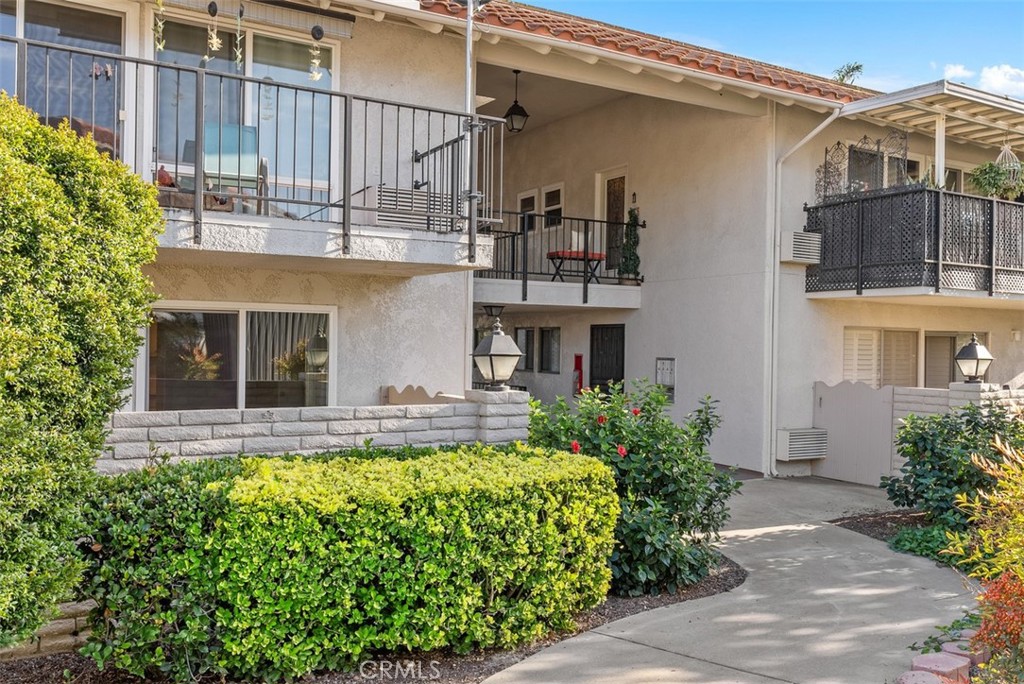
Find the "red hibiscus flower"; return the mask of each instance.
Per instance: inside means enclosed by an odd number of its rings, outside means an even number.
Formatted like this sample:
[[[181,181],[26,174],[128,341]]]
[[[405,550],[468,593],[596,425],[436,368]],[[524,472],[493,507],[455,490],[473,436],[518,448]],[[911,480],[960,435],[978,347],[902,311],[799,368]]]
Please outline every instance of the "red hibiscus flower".
[[[573,453],[576,454],[580,452],[580,445],[578,441],[574,440],[571,444],[571,448]]]
[[[607,421],[607,417],[604,415],[599,415],[597,418],[597,423],[599,424],[603,424]]]
[[[627,454],[627,449],[622,445],[618,445],[617,450],[619,455],[624,458]]]

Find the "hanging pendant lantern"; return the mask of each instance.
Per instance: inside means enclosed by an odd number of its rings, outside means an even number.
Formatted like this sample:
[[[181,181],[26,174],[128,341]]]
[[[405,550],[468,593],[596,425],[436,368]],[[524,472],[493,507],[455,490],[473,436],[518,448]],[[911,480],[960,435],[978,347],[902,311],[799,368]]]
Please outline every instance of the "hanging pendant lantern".
[[[1006,174],[1006,179],[1008,184],[1012,185],[1017,183],[1021,176],[1022,164],[1009,145],[1004,143],[996,159],[996,165],[1002,169]]]
[[[529,115],[523,107],[518,103],[518,81],[520,70],[514,68],[515,80],[515,96],[514,101],[507,111],[504,116],[508,131],[515,133],[522,131],[526,124]]]

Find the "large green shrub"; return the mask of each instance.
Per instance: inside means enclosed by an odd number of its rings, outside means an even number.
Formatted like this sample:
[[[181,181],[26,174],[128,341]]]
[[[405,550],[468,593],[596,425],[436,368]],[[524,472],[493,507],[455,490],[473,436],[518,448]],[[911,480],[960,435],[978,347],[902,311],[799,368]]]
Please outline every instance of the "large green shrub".
[[[896,444],[899,453],[905,460],[898,476],[883,477],[880,486],[885,489],[889,500],[898,506],[918,508],[925,513],[928,522],[953,530],[965,530],[968,524],[967,514],[955,506],[956,496],[973,494],[978,491],[990,489],[995,483],[994,478],[971,463],[972,454],[978,454],[999,460],[999,456],[992,446],[992,439],[999,434],[1011,446],[1024,447],[1024,421],[1000,407],[968,405],[947,414],[924,416],[908,416],[897,433]]]
[[[91,141],[77,137],[66,124],[59,131],[40,124],[33,114],[0,92],[0,450],[0,647],[28,635],[47,617],[55,602],[67,596],[81,569],[74,559],[74,542],[79,533],[78,502],[104,440],[104,424],[130,384],[130,373],[152,296],[140,266],[155,257],[155,235],[162,221],[154,190],[120,164],[100,155]]]
[[[661,387],[637,380],[634,392],[627,395],[620,384],[613,384],[607,393],[585,388],[574,409],[561,397],[551,406],[532,405],[529,440],[536,446],[569,450],[597,457],[614,469],[622,510],[616,532],[616,549],[612,558],[613,588],[617,593],[633,595],[674,590],[702,579],[716,560],[714,545],[728,517],[727,500],[741,485],[727,473],[716,470],[707,453],[707,446],[720,420],[709,398],[679,427],[666,415],[667,395]]]
[[[98,661],[140,674],[159,672],[181,682],[208,671],[236,678],[273,680],[346,665],[380,651],[509,646],[573,626],[573,615],[602,601],[608,589],[614,525],[619,510],[610,471],[594,459],[522,447],[501,450],[477,445],[450,452],[406,451],[393,458],[359,452],[312,459],[234,459],[166,467],[121,476],[103,484],[91,506],[99,552],[92,559],[84,592],[98,601],[94,639],[85,649]]]

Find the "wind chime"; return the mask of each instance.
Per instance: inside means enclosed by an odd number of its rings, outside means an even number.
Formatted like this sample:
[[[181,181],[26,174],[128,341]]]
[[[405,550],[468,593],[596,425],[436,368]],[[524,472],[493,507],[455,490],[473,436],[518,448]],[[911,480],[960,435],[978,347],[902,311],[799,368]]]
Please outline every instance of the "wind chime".
[[[165,48],[166,42],[164,38],[165,14],[164,0],[156,0],[153,31],[154,37],[154,45],[156,52],[162,52]]]
[[[314,82],[318,81],[322,78],[323,72],[321,68],[321,42],[325,35],[324,30],[321,25],[317,24],[312,27],[310,32],[313,42],[310,48],[310,64],[309,79]]]
[[[222,46],[222,40],[218,37],[217,24],[218,6],[215,1],[211,1],[207,7],[208,14],[210,15],[211,19],[207,27],[207,51],[203,58],[204,64],[207,64],[215,58],[212,54],[221,50]]]

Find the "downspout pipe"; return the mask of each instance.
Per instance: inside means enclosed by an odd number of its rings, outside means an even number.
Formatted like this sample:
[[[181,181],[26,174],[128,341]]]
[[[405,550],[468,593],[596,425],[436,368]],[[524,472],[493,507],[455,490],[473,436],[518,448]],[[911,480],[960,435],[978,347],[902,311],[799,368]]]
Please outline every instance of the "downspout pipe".
[[[780,269],[781,245],[780,241],[782,222],[782,171],[784,162],[842,115],[843,107],[832,110],[830,115],[780,156],[776,161],[774,175],[774,219],[772,223],[772,233],[769,237],[772,250],[770,269],[772,280],[767,312],[770,329],[767,354],[769,360],[765,396],[768,411],[768,419],[765,423],[766,432],[764,438],[767,448],[762,451],[762,471],[767,479],[776,475],[776,442],[775,437],[778,428],[777,407],[778,355],[779,322],[777,312],[780,293]]]

